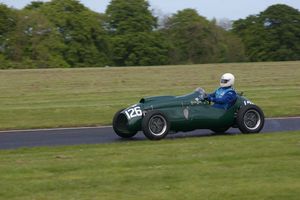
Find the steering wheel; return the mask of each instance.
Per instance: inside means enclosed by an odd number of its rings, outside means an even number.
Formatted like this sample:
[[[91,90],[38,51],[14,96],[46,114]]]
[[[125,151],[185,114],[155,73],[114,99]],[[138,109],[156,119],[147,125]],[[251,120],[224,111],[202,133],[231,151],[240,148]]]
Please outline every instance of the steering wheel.
[[[207,93],[204,93],[203,100],[207,102],[208,102],[209,105],[211,105],[211,101],[208,100],[208,96]]]

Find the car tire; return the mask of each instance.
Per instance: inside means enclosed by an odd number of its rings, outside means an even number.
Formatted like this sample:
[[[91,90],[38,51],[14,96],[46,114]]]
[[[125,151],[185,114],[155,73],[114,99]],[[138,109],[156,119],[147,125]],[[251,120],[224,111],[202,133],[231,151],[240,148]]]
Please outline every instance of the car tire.
[[[144,134],[148,139],[153,140],[160,140],[166,137],[170,129],[170,123],[166,115],[159,111],[154,111],[156,110],[147,112],[145,116],[142,121],[142,129]]]
[[[212,131],[216,134],[219,134],[226,133],[226,131],[231,127],[225,127],[223,128],[212,128],[211,131]]]
[[[239,130],[243,133],[259,133],[262,129],[264,127],[264,123],[265,119],[263,111],[257,106],[255,105],[246,105],[239,110],[237,114],[237,118],[236,120]]]
[[[114,115],[113,122],[113,129],[118,136],[124,138],[131,138],[137,134],[137,131],[129,131],[126,126],[127,122],[127,116],[126,118],[125,114],[120,113],[125,109],[121,109]]]

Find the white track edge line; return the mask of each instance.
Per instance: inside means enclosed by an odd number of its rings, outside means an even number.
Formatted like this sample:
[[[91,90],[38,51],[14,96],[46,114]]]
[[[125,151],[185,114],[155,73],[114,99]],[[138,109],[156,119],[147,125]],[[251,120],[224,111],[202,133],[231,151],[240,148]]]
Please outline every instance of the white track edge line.
[[[6,130],[0,131],[0,133],[8,133],[25,132],[30,132],[47,131],[52,131],[69,130],[78,130],[83,129],[81,130],[90,129],[106,128],[110,128],[113,126],[97,126],[93,127],[77,127],[61,128],[53,128],[37,129],[33,129],[17,130],[10,130],[4,131]]]
[[[10,130],[4,131],[6,130],[0,131],[0,133],[9,133],[26,132],[32,132],[45,131],[49,131],[72,130],[78,130],[83,129],[81,130],[90,129],[97,129],[108,128],[112,128],[112,126],[97,126],[93,127],[78,127],[60,128],[51,128],[39,129],[35,129],[17,130]],[[294,119],[300,119],[300,115],[299,117],[282,117],[270,118],[266,118],[266,120],[277,120]]]

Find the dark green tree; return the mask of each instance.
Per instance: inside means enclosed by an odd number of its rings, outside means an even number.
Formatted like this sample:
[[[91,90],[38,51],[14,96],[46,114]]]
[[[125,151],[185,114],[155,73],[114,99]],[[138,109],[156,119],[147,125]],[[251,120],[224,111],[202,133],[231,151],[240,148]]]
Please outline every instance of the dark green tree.
[[[246,47],[246,53],[251,61],[273,61],[296,60],[300,60],[300,13],[298,10],[286,5],[278,4],[269,7],[264,11],[257,15],[252,15],[246,18],[235,21],[233,25],[233,31],[241,37]]]
[[[184,63],[198,63],[205,62],[208,55],[208,51],[210,50],[212,42],[209,42],[207,36],[211,34],[209,27],[209,22],[205,18],[198,15],[197,11],[190,9],[186,9],[181,11],[180,11],[170,17],[165,26],[165,30],[166,36],[169,40],[172,45],[171,55],[171,60],[173,64]]]
[[[11,36],[16,28],[17,20],[17,11],[13,9],[9,8],[5,5],[0,3],[0,69],[4,69],[11,68],[13,67],[10,60],[8,55],[9,53],[11,40]]]
[[[103,16],[88,9],[76,0],[53,0],[49,2],[33,2],[27,6],[22,10],[12,10],[1,4],[0,9],[0,53],[4,55],[0,56],[1,63],[4,63],[5,59],[9,59],[15,68],[26,67],[36,68],[53,67],[80,67],[103,66],[110,64],[108,56],[108,51],[107,34],[103,27]],[[15,13],[15,20],[11,17],[11,13]]]
[[[9,48],[10,38],[11,33],[15,30],[17,22],[17,20],[16,11],[10,8],[9,8],[5,5],[0,3],[0,61],[1,65],[0,68],[9,68],[10,66],[7,56]]]
[[[168,61],[168,44],[165,42],[163,37],[158,33],[148,33],[142,32],[134,34],[136,33],[122,35],[118,36],[114,36],[112,39],[113,48],[112,49],[112,58],[117,66],[146,66],[166,64]]]
[[[157,19],[150,13],[148,1],[142,0],[112,0],[106,11],[106,27],[111,37],[111,58],[116,66],[147,65],[160,65],[168,63],[168,46],[161,34],[158,33],[154,30],[157,25]]]
[[[96,13],[90,10],[76,0],[53,0],[40,7],[40,11],[51,21],[62,38],[65,46],[62,55],[67,63],[73,67],[80,67],[103,66],[109,64],[107,53],[108,52],[106,31],[103,28],[103,22],[101,14]]]
[[[16,63],[15,68],[21,68],[25,67],[28,68],[38,68],[61,67],[68,67],[68,65],[63,59],[60,53],[64,47],[64,46],[54,26],[45,16],[38,12],[34,10],[23,10],[18,12],[18,16],[15,31],[11,33],[10,37],[9,49],[7,53],[10,60]]]
[[[217,26],[214,21],[210,22],[205,18],[199,15],[195,9],[184,9],[171,16],[165,23],[163,31],[171,44],[172,44],[172,48],[170,54],[171,63],[175,64],[182,63],[182,64],[189,63],[225,62],[240,61],[243,57],[243,47],[240,41],[236,37]]]
[[[106,11],[108,27],[109,31],[116,34],[124,34],[140,32],[151,32],[157,25],[157,19],[154,17],[149,9],[149,4],[147,0],[112,0],[108,6]]]
[[[212,61],[225,63],[228,62],[242,62],[247,60],[246,56],[245,55],[245,48],[243,43],[241,39],[229,30],[223,29],[225,28],[218,25],[217,26],[217,21],[212,20],[214,21],[211,21],[211,28],[216,42],[215,43],[214,48],[215,50],[213,54]]]
[[[44,5],[44,2],[42,1],[32,1],[31,3],[26,6],[25,5],[25,9],[32,10],[38,9]]]
[[[15,11],[9,8],[5,5],[0,3],[0,36],[4,36],[2,35],[6,34],[12,30],[13,30],[16,24],[16,16]]]

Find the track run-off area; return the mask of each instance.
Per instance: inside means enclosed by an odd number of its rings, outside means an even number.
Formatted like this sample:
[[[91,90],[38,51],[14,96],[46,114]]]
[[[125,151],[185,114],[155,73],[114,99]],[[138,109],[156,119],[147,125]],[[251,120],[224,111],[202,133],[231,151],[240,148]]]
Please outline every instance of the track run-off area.
[[[117,136],[110,125],[105,127],[92,127],[70,128],[46,129],[27,130],[5,131],[0,131],[0,149],[13,149],[30,147],[51,146],[64,146],[71,145],[94,144],[98,144],[120,142],[147,140],[141,131],[134,137],[130,139],[123,139]],[[291,117],[289,118],[272,118],[266,119],[264,127],[260,134],[287,131],[293,131],[300,130],[300,117]],[[193,137],[214,136],[213,132],[209,130],[197,130],[190,132],[181,132],[174,134],[169,134],[166,139],[171,139]],[[241,132],[237,129],[232,128],[227,131],[226,134],[231,135],[239,134]]]

